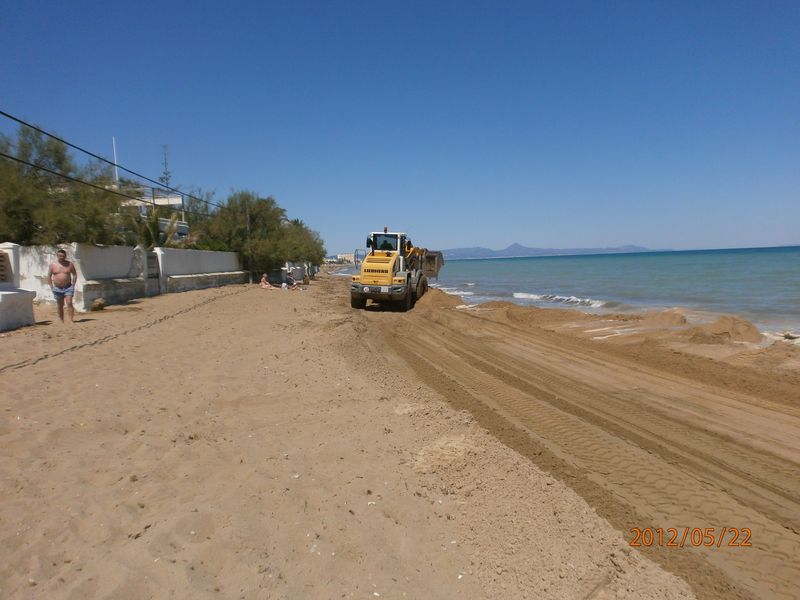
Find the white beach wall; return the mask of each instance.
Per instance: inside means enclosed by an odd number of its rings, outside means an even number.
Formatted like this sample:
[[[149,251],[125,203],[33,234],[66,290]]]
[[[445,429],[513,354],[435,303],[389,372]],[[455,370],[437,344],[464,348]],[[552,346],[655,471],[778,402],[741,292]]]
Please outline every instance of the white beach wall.
[[[139,277],[142,272],[142,259],[136,248],[125,246],[98,246],[86,244],[78,244],[74,256],[80,267],[79,277],[82,277],[85,281],[92,280]]]
[[[21,246],[20,251],[20,286],[26,289],[32,290],[36,293],[36,297],[38,301],[55,302],[47,277],[49,264],[56,260],[56,252],[59,248],[55,246]],[[75,250],[75,244],[63,245],[70,258],[74,258]]]
[[[238,253],[164,248],[154,249],[159,261],[160,280],[145,280],[143,276],[146,262],[146,255],[143,249],[125,246],[101,246],[77,243],[56,246],[19,246],[19,263],[20,287],[34,291],[37,302],[56,303],[48,279],[49,265],[56,260],[56,251],[61,248],[66,250],[69,260],[74,261],[78,274],[74,303],[77,311],[88,311],[96,299],[103,298],[109,305],[160,293],[177,292],[245,282],[246,275],[240,268]]]
[[[167,277],[179,275],[187,275],[217,273],[236,272],[241,270],[238,253],[227,252],[177,249],[171,248],[156,248],[155,251],[159,257],[161,272],[162,276]]]
[[[56,260],[56,251],[62,248],[67,252],[67,258],[75,263],[78,277],[74,302],[78,310],[87,310],[95,298],[102,297],[102,292],[109,296],[116,290],[100,283],[107,280],[127,280],[125,285],[120,281],[116,288],[128,290],[121,296],[109,298],[106,301],[122,301],[131,297],[140,297],[136,283],[129,281],[141,275],[143,258],[135,248],[126,246],[97,246],[89,244],[72,243],[58,246],[29,246],[20,248],[20,265],[21,287],[35,291],[38,301],[52,303],[56,302],[48,280],[49,265]]]
[[[247,275],[241,268],[238,253],[230,252],[191,250],[168,248],[154,248],[159,261],[162,292],[172,293],[233,284],[245,282]]]

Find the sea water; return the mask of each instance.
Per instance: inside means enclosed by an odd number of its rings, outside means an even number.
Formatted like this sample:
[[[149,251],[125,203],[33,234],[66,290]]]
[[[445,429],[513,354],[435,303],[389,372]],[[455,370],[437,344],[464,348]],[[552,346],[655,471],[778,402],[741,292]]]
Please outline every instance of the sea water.
[[[459,295],[469,304],[498,300],[543,307],[572,307],[591,312],[618,312],[677,307],[701,312],[733,314],[748,319],[765,331],[800,330],[800,246],[768,248],[654,252],[615,254],[466,260],[448,260],[433,285],[448,293]]]

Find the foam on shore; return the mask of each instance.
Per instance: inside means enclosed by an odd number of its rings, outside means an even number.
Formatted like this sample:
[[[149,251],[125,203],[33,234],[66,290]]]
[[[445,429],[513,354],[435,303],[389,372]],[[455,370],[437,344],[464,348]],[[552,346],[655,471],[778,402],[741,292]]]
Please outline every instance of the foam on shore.
[[[601,308],[607,305],[605,301],[588,298],[582,298],[574,296],[566,296],[555,294],[538,294],[522,292],[515,292],[511,295],[516,299],[519,299],[570,305],[577,306],[584,306],[594,308]]]

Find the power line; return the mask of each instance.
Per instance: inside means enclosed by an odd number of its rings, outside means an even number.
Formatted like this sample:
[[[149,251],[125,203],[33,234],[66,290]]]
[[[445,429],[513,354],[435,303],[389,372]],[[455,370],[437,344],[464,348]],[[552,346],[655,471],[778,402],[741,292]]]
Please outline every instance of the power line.
[[[137,197],[115,190],[106,188],[50,169],[18,158],[4,153],[0,151],[0,157],[2,157],[28,166],[35,169],[63,178],[70,181],[88,186],[104,192],[124,197],[133,200],[150,204],[157,208],[160,206],[153,201],[141,197]],[[181,212],[202,216],[209,216],[209,213],[201,213],[196,211],[186,210],[182,210]]]
[[[126,172],[156,185],[162,188],[188,197],[193,199],[219,208],[223,208],[223,205],[183,192],[177,188],[173,188],[127,168],[94,153],[69,142],[61,138],[23,120],[4,111],[0,110],[0,115],[10,119],[22,125],[47,136],[83,153],[114,167],[121,169]]]

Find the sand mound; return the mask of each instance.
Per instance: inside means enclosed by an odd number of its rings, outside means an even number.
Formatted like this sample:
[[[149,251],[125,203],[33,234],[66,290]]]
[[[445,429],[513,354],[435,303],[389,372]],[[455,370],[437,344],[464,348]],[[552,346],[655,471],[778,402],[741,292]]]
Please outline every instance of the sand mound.
[[[91,307],[91,311],[97,311],[102,310],[106,308],[107,304],[106,300],[103,298],[97,298],[92,302]]]
[[[766,348],[750,352],[737,355],[731,362],[735,364],[753,365],[761,369],[772,370],[776,369],[781,370],[800,370],[800,345],[782,340],[773,343]]]
[[[745,342],[758,343],[762,341],[762,335],[753,324],[745,320],[731,316],[723,316],[713,323],[690,328],[685,332],[690,341],[697,343],[712,343]]]
[[[417,452],[413,465],[414,470],[419,473],[434,473],[443,468],[452,465],[460,460],[468,453],[475,450],[474,445],[462,435],[445,435]]]
[[[430,309],[453,308],[463,304],[463,300],[459,296],[451,295],[434,288],[429,288],[425,294],[416,303],[415,307]]]
[[[672,327],[686,325],[687,321],[686,317],[677,309],[674,308],[662,311],[646,313],[643,317],[642,324],[651,327]]]
[[[586,314],[576,310],[555,308],[543,308],[531,306],[522,306],[506,301],[493,301],[479,304],[480,309],[491,309],[486,315],[489,320],[515,326],[532,326],[536,327],[549,324],[578,321],[590,318]]]
[[[490,302],[481,303],[479,308],[490,309],[501,309],[516,308],[519,306],[509,301],[488,301]]]
[[[592,317],[578,310],[558,308],[540,308],[514,305],[514,307],[507,310],[508,319],[513,323],[539,326],[545,324],[563,323],[567,322],[582,321]]]

